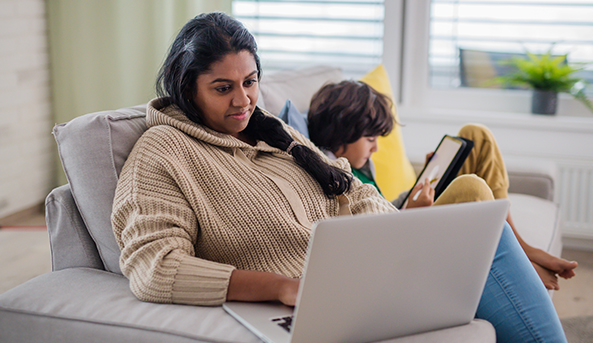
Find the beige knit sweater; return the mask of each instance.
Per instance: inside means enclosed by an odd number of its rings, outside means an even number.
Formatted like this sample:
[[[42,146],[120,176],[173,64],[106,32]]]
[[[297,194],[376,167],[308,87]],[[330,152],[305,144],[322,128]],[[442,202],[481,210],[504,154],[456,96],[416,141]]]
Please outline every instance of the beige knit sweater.
[[[155,302],[206,305],[219,305],[225,301],[231,273],[235,268],[271,272],[299,278],[302,270],[312,222],[339,214],[338,198],[328,199],[317,182],[295,163],[290,155],[261,141],[251,146],[231,136],[219,133],[189,121],[175,106],[169,106],[164,99],[155,99],[149,103],[147,111],[148,129],[135,145],[121,173],[115,195],[112,222],[116,239],[122,251],[120,263],[124,275],[129,278],[131,290],[141,300]],[[396,210],[391,204],[380,196],[372,186],[364,185],[356,179],[346,196],[352,213],[378,213]],[[323,154],[309,141],[290,127],[285,126],[295,139]],[[347,171],[350,167],[344,158],[331,162]]]

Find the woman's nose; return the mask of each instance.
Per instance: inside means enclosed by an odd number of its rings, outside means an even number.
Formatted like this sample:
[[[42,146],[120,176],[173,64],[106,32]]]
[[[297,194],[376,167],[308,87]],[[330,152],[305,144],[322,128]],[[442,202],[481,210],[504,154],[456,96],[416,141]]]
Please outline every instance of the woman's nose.
[[[232,105],[236,107],[245,107],[250,104],[251,101],[248,95],[248,94],[244,88],[240,88],[235,94],[235,95],[232,101]]]

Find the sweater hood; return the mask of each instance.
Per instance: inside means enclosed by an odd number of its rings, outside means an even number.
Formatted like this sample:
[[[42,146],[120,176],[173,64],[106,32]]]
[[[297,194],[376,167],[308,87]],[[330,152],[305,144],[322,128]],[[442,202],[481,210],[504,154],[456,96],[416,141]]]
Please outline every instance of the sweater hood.
[[[193,122],[187,118],[179,107],[171,103],[168,98],[157,98],[150,101],[147,106],[147,110],[146,119],[148,128],[161,125],[171,126],[179,130],[192,137],[212,145],[228,148],[247,148],[270,152],[282,152],[281,150],[270,146],[262,141],[258,141],[256,146],[252,146],[230,135],[218,132],[207,127]],[[268,112],[262,110],[263,114],[270,115]]]

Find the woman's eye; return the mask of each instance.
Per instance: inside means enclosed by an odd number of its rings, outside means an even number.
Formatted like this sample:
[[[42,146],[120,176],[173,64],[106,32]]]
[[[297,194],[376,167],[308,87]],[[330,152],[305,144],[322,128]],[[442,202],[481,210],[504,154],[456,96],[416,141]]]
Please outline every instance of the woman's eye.
[[[249,87],[255,84],[256,82],[257,84],[257,80],[255,79],[249,79],[251,80],[246,80],[244,83],[245,86],[248,87]]]
[[[223,87],[219,87],[215,88],[216,90],[217,91],[221,93],[227,92],[230,88],[230,86],[221,86]]]

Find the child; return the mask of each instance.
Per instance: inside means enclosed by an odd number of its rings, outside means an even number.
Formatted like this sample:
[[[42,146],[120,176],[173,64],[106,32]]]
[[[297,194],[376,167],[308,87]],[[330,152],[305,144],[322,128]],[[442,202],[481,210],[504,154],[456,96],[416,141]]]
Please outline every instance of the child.
[[[375,173],[371,157],[377,150],[377,137],[389,134],[396,123],[391,113],[391,102],[387,97],[377,92],[365,83],[349,80],[334,84],[326,84],[313,96],[308,114],[308,126],[310,139],[332,158],[345,157],[350,162],[353,174],[365,183],[369,183],[378,188],[375,182]],[[508,175],[496,141],[489,129],[481,125],[465,125],[457,135],[474,141],[474,147],[458,175],[475,174],[486,181],[495,198],[508,198]],[[566,278],[574,277],[577,264],[551,255],[544,251],[533,247],[524,242],[515,229],[510,213],[507,219],[520,244],[536,269],[546,288],[558,290],[557,275]],[[417,184],[414,190],[414,195],[418,189],[422,191],[417,201],[409,201],[405,208],[434,205],[434,191],[426,182]],[[397,207],[401,207],[406,192],[391,202]]]

